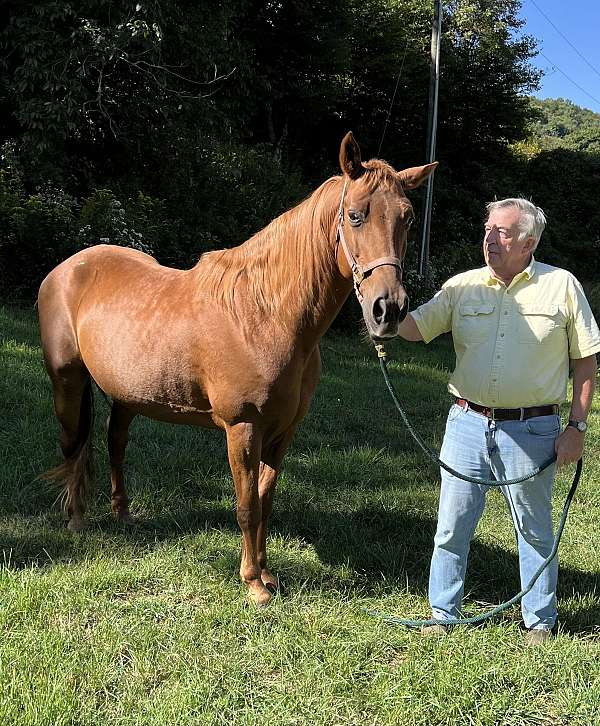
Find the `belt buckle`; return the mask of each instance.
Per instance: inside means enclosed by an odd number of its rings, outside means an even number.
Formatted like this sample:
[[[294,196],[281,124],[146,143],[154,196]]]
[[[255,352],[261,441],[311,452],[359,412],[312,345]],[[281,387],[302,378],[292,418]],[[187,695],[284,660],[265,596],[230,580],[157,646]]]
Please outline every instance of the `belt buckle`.
[[[519,421],[523,421],[524,420],[525,410],[523,407],[520,407],[520,416]]]
[[[492,407],[488,410],[490,410],[490,420],[495,422],[495,409],[496,408]]]

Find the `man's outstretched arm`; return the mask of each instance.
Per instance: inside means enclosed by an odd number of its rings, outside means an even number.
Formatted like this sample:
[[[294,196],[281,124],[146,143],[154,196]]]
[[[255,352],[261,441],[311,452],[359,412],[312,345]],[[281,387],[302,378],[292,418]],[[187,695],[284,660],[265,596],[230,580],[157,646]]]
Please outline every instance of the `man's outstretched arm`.
[[[419,342],[424,340],[416,324],[414,319],[410,313],[408,313],[405,318],[399,326],[398,331],[399,335],[406,340],[414,342]]]

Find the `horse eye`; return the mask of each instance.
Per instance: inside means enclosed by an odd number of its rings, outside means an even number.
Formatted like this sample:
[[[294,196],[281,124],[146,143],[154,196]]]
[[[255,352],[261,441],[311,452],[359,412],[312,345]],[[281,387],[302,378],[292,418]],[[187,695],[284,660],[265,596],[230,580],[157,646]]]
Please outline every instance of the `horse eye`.
[[[364,220],[364,216],[362,212],[360,212],[353,210],[349,210],[348,215],[349,221],[351,226],[360,226]]]
[[[407,229],[411,227],[415,220],[414,216],[410,216],[406,221],[406,225]]]

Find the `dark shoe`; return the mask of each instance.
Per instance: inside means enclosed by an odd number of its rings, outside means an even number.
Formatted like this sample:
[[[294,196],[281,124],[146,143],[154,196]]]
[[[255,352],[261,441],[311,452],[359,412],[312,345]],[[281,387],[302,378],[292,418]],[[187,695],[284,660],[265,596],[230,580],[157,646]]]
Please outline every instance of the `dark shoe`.
[[[438,636],[444,636],[448,635],[449,630],[449,626],[445,626],[440,624],[434,624],[432,625],[422,626],[420,631],[421,635],[425,637]]]
[[[529,647],[535,647],[540,645],[548,641],[553,638],[553,634],[551,630],[545,629],[531,629],[526,631],[525,636],[525,645]]]

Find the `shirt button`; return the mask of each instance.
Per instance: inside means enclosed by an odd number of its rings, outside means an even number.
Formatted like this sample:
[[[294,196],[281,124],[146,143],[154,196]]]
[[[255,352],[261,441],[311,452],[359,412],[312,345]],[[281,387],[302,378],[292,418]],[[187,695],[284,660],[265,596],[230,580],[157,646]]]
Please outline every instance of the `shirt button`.
[[[503,332],[502,334],[501,332],[500,337],[503,338],[505,334]]]
[[[498,360],[499,359],[502,357],[499,355],[496,356]]]
[[[506,309],[504,312],[504,315],[508,315],[508,311]]]

